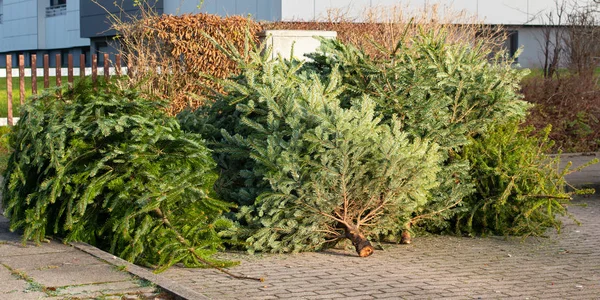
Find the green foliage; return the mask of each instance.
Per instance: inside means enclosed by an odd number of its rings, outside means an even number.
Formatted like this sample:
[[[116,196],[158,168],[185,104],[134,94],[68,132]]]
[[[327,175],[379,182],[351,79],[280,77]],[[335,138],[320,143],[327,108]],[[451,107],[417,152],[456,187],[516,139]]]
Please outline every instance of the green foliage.
[[[344,236],[343,230],[358,228],[371,237],[397,240],[402,231],[418,228],[436,232],[447,230],[456,219],[461,225],[467,214],[480,210],[478,199],[487,201],[504,197],[506,189],[494,188],[482,199],[479,179],[489,170],[468,155],[475,137],[484,136],[494,125],[523,119],[529,106],[519,94],[519,82],[526,72],[514,69],[501,53],[493,56],[483,44],[447,44],[444,29],[436,31],[421,30],[417,35],[399,43],[395,50],[376,57],[369,56],[362,50],[335,40],[322,40],[321,53],[310,54],[311,62],[269,60],[255,52],[240,55],[231,47],[220,47],[236,59],[242,71],[238,76],[222,83],[225,93],[215,93],[214,104],[192,113],[187,111],[179,116],[183,128],[200,133],[208,139],[222,174],[215,188],[225,199],[241,205],[235,217],[243,229],[235,233],[236,238],[244,239],[251,251],[302,251],[322,248]],[[554,214],[564,212],[557,208],[545,217],[538,216],[529,206],[526,217],[513,224],[511,217],[499,218],[499,225],[520,229],[515,234],[531,232],[533,227],[546,228],[548,217],[555,221]],[[510,166],[515,170],[531,168],[530,172],[538,174],[538,179],[558,182],[553,190],[538,190],[554,197],[547,198],[560,203],[560,189],[564,174],[550,174],[544,165],[528,165],[529,161],[519,160]],[[542,156],[540,148],[525,147],[523,156]],[[529,189],[529,181],[518,181],[511,188],[522,191]],[[470,230],[483,232],[482,224],[469,223]],[[527,143],[538,145],[541,141],[528,139]],[[484,219],[492,214],[485,210]],[[497,146],[485,144],[483,149]]]
[[[572,193],[565,192],[565,175],[572,171],[569,166],[559,170],[560,156],[551,157],[546,154],[550,151],[552,144],[548,137],[550,126],[541,134],[536,136],[532,135],[532,128],[522,128],[517,120],[496,126],[485,135],[472,138],[472,143],[463,149],[463,157],[471,162],[471,174],[476,186],[476,192],[465,199],[464,204],[468,211],[457,216],[457,230],[476,234],[515,235],[542,235],[548,227],[554,227],[559,231],[561,223],[555,215],[567,215],[566,206],[570,201]],[[589,192],[580,189],[578,193]]]
[[[320,249],[343,237],[347,228],[353,227],[370,236],[392,235],[397,237],[416,208],[424,205],[430,199],[428,190],[437,185],[436,176],[440,169],[441,156],[437,144],[411,137],[401,130],[401,121],[391,118],[385,125],[375,111],[375,104],[367,95],[349,99],[352,105],[346,108],[342,107],[339,96],[344,89],[339,84],[341,75],[334,70],[328,75],[326,85],[312,72],[302,72],[303,64],[296,61],[270,60],[253,52],[248,63],[242,63],[242,73],[232,80],[223,82],[225,93],[216,95],[215,104],[202,110],[179,115],[183,128],[199,132],[212,141],[208,144],[215,150],[215,158],[222,170],[216,189],[224,198],[242,205],[235,217],[245,229],[237,232],[237,238],[246,240],[249,251],[293,252]]]
[[[3,205],[12,230],[23,229],[23,239],[40,243],[47,234],[55,234],[69,241],[84,241],[105,249],[130,261],[158,267],[158,272],[178,262],[191,266],[203,265],[222,244],[218,232],[230,228],[231,222],[219,217],[229,206],[223,202],[215,199],[211,187],[217,177],[214,172],[215,164],[199,135],[182,132],[176,120],[163,114],[155,102],[140,97],[136,91],[122,90],[113,85],[99,84],[94,87],[82,81],[72,90],[48,90],[32,99],[24,108],[22,117],[10,135],[13,152],[7,169],[4,174]]]
[[[6,126],[2,126],[4,127],[0,127],[0,172],[5,172],[3,171],[7,169],[8,159],[11,153],[11,149],[9,144],[8,135],[9,131],[10,133],[10,127]]]
[[[322,39],[321,52],[309,55],[315,61],[307,67],[321,74],[321,78],[326,81],[332,71],[338,69],[342,76],[343,91],[340,96],[344,107],[352,107],[350,99],[367,95],[377,103],[376,111],[381,114],[385,122],[397,117],[401,122],[403,130],[411,137],[431,140],[439,144],[445,161],[443,169],[438,175],[439,186],[431,191],[434,199],[418,209],[412,223],[426,220],[428,229],[444,229],[453,213],[460,210],[460,201],[473,192],[469,172],[469,163],[458,155],[472,136],[486,132],[490,124],[517,116],[523,118],[528,107],[519,93],[519,82],[526,72],[512,68],[511,63],[499,53],[489,62],[491,54],[483,44],[447,43],[445,29],[436,30],[422,29],[417,35],[401,40],[393,51],[388,51],[381,47],[382,55],[375,57],[369,56],[362,50],[335,40]]]

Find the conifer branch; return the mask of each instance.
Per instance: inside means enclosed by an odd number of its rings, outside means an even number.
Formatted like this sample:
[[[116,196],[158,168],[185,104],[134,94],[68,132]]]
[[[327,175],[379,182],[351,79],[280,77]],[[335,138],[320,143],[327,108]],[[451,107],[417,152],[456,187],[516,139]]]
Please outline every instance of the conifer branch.
[[[522,197],[533,198],[542,198],[553,199],[557,199],[572,200],[572,197],[568,196],[564,196],[546,195],[525,195]]]
[[[178,240],[184,245],[187,246],[187,250],[191,252],[191,253],[195,258],[208,266],[228,275],[236,279],[253,280],[262,282],[266,281],[264,277],[258,278],[241,275],[237,275],[230,272],[206,260],[197,254],[195,249],[191,245],[178,231],[170,222],[168,218],[163,214],[160,208],[156,208],[154,211],[159,217],[166,226],[176,235]]]
[[[363,209],[358,213],[357,218],[357,226],[361,226],[364,222],[368,222],[362,219],[362,215],[369,209],[371,204],[375,198],[377,198],[378,197],[374,195],[370,197],[366,205],[364,205]]]
[[[387,201],[383,200],[381,200],[381,202],[378,206],[373,209],[363,218],[362,217],[362,222],[365,223],[370,221],[384,213],[382,210],[386,205],[387,203]],[[359,225],[361,224],[356,224]]]
[[[452,204],[441,209],[433,212],[422,215],[417,216],[411,219],[410,218],[409,224],[414,224],[420,220],[426,219],[439,214],[460,204],[463,200],[464,199],[460,198]]]

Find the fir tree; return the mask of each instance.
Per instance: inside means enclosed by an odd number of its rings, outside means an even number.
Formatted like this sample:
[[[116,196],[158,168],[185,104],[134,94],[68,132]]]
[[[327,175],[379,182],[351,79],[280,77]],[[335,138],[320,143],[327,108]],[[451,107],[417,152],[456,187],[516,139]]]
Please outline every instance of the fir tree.
[[[418,208],[409,222],[405,224],[408,230],[414,224],[420,224],[430,230],[442,230],[447,228],[453,215],[465,209],[461,204],[463,199],[474,192],[470,171],[469,161],[461,158],[460,153],[471,137],[486,132],[490,124],[515,117],[524,117],[528,105],[519,93],[519,83],[525,71],[514,69],[501,51],[489,62],[490,53],[486,45],[462,43],[450,44],[445,41],[447,32],[443,29],[435,30],[422,29],[414,36],[398,42],[397,47],[391,50],[378,47],[383,52],[377,57],[368,56],[363,50],[336,40],[322,40],[320,52],[309,55],[314,61],[307,65],[307,69],[318,72],[323,80],[327,81],[332,71],[338,69],[342,76],[344,91],[340,96],[344,107],[353,106],[350,100],[366,94],[377,103],[376,111],[383,116],[384,122],[392,120],[395,116],[401,121],[402,127],[412,138],[430,139],[440,145],[441,154],[444,158],[444,165],[436,180],[441,184],[431,191],[432,197],[431,201]],[[405,241],[410,241],[409,234],[404,234]]]
[[[222,244],[218,231],[230,228],[232,222],[220,217],[229,205],[213,197],[212,186],[217,177],[214,172],[215,163],[199,135],[182,132],[176,120],[163,114],[156,102],[140,97],[136,91],[122,90],[113,85],[100,84],[95,86],[82,81],[72,90],[49,90],[31,100],[24,108],[22,117],[11,133],[10,140],[14,151],[11,156],[9,166],[4,175],[3,205],[12,230],[23,229],[23,239],[40,243],[49,235],[58,235],[67,241],[82,241],[96,245],[128,260],[155,267],[160,271],[178,262],[192,267],[218,262],[209,258]]]
[[[182,126],[212,138],[209,144],[215,151],[215,158],[222,170],[216,189],[226,199],[242,205],[235,217],[243,228],[235,235],[245,241],[250,251],[292,252],[321,249],[345,238],[351,239],[359,256],[368,256],[374,251],[367,237],[388,234],[398,235],[416,208],[424,205],[430,197],[429,190],[437,185],[435,178],[440,169],[440,154],[437,144],[411,137],[401,130],[401,121],[393,119],[383,125],[375,110],[375,104],[369,97],[363,96],[351,100],[352,106],[343,108],[338,95],[344,90],[339,84],[341,75],[333,69],[325,86],[314,72],[301,72],[303,64],[297,61],[271,60],[255,51],[247,62],[239,58],[242,73],[231,80],[222,82],[226,92],[216,94],[214,105],[197,111],[180,115]]]
[[[569,164],[561,169],[559,155],[552,157],[547,155],[554,144],[549,139],[550,125],[542,133],[532,134],[533,128],[523,128],[518,119],[509,122],[495,125],[488,133],[472,138],[472,142],[463,149],[462,156],[471,162],[472,167],[470,171],[474,180],[477,192],[464,199],[467,211],[456,216],[456,231],[472,234],[515,235],[527,236],[531,235],[540,236],[545,234],[547,228],[552,227],[560,231],[561,221],[556,215],[569,215],[566,208],[573,194],[594,194],[593,189],[573,189],[567,193],[565,175],[582,169],[597,162],[596,158],[572,171]]]

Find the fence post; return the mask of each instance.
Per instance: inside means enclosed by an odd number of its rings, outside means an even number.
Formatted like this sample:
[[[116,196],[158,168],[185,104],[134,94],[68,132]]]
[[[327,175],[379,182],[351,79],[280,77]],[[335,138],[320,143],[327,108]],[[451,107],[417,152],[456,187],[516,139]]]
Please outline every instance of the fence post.
[[[13,55],[9,54],[6,57],[6,73],[7,95],[7,120],[8,126],[13,126],[14,122],[13,123],[13,118],[12,95],[12,56]]]
[[[121,74],[121,56],[120,54],[116,54],[115,59],[115,67],[116,75],[118,78]]]
[[[131,58],[125,57],[126,60],[127,72],[128,77],[131,78],[133,75],[133,64],[131,60]]]
[[[103,58],[104,56],[104,74],[105,82],[109,82],[108,81],[110,77],[109,72],[109,55],[108,53],[104,53]]]
[[[32,90],[32,94],[35,95],[37,94],[37,58],[36,54],[32,54],[31,59],[31,78]]]
[[[92,82],[95,83],[96,83],[97,77],[97,56],[98,55],[94,54],[92,56]]]
[[[68,54],[68,82],[69,88],[72,88],[73,86],[73,56],[72,54]]]
[[[49,56],[48,54],[44,54],[43,58],[44,84],[44,88],[49,88]]]
[[[83,80],[80,78],[84,77],[85,77],[85,54],[80,54],[80,75],[79,73],[80,80]]]
[[[25,62],[24,55],[20,54],[18,58],[19,72],[19,89],[20,93],[19,94],[20,100],[20,104],[23,105],[25,100],[25,73],[24,66]]]
[[[61,66],[62,68],[61,59],[61,54],[56,54],[55,59],[55,66],[56,86],[59,87],[62,85],[62,81]]]

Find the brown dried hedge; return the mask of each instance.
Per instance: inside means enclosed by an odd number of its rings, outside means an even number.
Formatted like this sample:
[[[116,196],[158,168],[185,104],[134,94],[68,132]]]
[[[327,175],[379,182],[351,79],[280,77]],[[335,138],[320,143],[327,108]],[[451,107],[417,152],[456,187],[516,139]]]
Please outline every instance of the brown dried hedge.
[[[414,16],[407,17],[402,8],[396,7],[389,9],[373,9],[365,13],[364,22],[358,23],[341,16],[332,16],[318,22],[283,22],[259,23],[249,18],[239,16],[223,17],[207,14],[188,14],[179,16],[167,15],[160,15],[151,9],[142,9],[141,15],[132,17],[130,21],[123,22],[115,16],[113,27],[118,30],[124,56],[130,68],[128,85],[137,87],[146,93],[170,101],[165,111],[173,116],[188,106],[196,108],[205,101],[205,95],[212,89],[220,90],[219,86],[212,80],[208,80],[201,74],[223,78],[236,73],[236,64],[214,46],[212,42],[203,35],[203,31],[221,44],[232,43],[241,51],[244,47],[247,31],[258,43],[258,33],[263,30],[272,29],[315,30],[330,30],[337,31],[339,40],[364,48],[371,55],[379,55],[383,54],[372,44],[375,42],[387,49],[393,49],[398,41],[408,42],[416,30],[429,29],[443,29],[449,33],[448,42],[462,43],[485,39],[491,47],[498,44],[501,31],[497,28],[488,28],[478,24],[463,14],[445,13],[447,19],[437,19],[438,13],[436,6],[431,8]],[[463,20],[462,24],[475,24],[455,26],[457,20]]]
[[[174,115],[188,106],[195,108],[203,104],[202,95],[206,95],[210,89],[219,89],[214,81],[204,79],[203,74],[220,78],[224,78],[237,71],[236,64],[224,54],[205,36],[203,32],[215,39],[221,45],[231,42],[239,49],[243,49],[248,29],[255,42],[258,42],[257,34],[261,29],[261,25],[248,18],[239,16],[223,17],[207,14],[187,14],[179,16],[167,15],[158,16],[154,15],[148,16],[126,23],[114,25],[119,32],[124,55],[133,72],[130,72],[129,84],[138,86],[145,92],[163,99],[168,99],[171,104],[167,108],[167,113]]]
[[[486,26],[479,21],[475,16],[471,16],[464,12],[441,8],[437,5],[430,5],[421,10],[411,10],[405,5],[370,7],[360,17],[360,21],[348,17],[341,11],[331,10],[327,12],[327,16],[317,21],[307,22],[302,21],[261,23],[264,30],[321,30],[336,31],[338,39],[345,43],[352,44],[363,49],[371,56],[378,56],[383,55],[380,47],[389,50],[395,49],[397,42],[409,43],[412,36],[418,35],[418,31],[424,30],[435,32],[442,30],[448,35],[446,43],[472,43],[476,41],[483,41],[485,45],[494,48],[501,46],[506,37],[502,27],[498,26],[494,27]],[[375,47],[374,43],[380,45]]]
[[[522,91],[526,101],[534,103],[535,107],[531,110],[527,123],[540,130],[549,124],[553,126],[549,137],[556,143],[552,149],[555,153],[560,150],[564,152],[594,152],[600,150],[600,87],[598,83],[600,79],[597,75],[584,75],[569,74],[556,78],[533,77],[524,80],[522,84]]]

